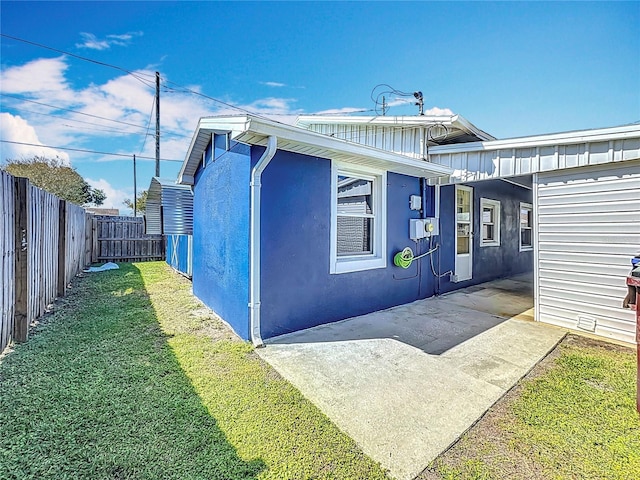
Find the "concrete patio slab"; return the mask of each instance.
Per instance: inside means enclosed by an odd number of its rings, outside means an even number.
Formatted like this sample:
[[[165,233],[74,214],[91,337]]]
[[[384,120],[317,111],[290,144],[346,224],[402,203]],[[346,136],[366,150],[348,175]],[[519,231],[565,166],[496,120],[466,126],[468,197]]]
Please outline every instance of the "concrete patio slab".
[[[340,428],[353,438],[367,454],[377,461],[399,480],[412,479],[453,442],[560,341],[566,331],[529,320],[526,313],[533,305],[526,278],[497,281],[435,298],[429,299],[271,339],[258,353],[314,403]]]

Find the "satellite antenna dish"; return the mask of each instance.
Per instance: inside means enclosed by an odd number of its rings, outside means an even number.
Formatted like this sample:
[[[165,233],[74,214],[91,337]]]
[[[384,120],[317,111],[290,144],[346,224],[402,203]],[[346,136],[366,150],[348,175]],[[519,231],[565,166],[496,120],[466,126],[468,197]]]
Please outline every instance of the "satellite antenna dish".
[[[417,91],[413,93],[413,95],[417,101],[415,104],[419,107],[419,115],[424,115],[424,105],[423,94],[421,91]]]

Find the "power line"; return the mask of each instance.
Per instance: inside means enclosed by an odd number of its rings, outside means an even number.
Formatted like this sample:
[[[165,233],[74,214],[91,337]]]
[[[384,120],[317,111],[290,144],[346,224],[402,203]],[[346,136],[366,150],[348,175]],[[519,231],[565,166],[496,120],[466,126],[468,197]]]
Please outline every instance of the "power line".
[[[22,42],[59,53],[73,57],[81,60],[115,69],[123,72],[136,78],[146,85],[155,88],[155,84],[152,80],[147,81],[140,78],[133,72],[127,69],[115,65],[85,57],[76,54],[31,41],[3,33],[0,33],[0,36]],[[170,82],[164,79],[165,84],[172,84],[182,89],[182,92],[188,93],[202,97],[233,109],[261,117],[261,114],[244,109],[225,102],[221,100],[211,97],[173,82]]]
[[[95,64],[112,68],[132,76],[140,81],[147,86],[154,88],[156,84],[151,80],[140,79],[139,75],[146,75],[152,78],[152,74],[135,73],[122,67],[104,62],[99,61],[32,41],[6,34],[0,32],[0,36],[32,45]],[[194,90],[188,88],[174,82],[163,79],[165,86],[167,92],[171,93],[171,91],[178,92],[187,93],[201,97],[237,111],[250,114],[260,118],[271,120],[264,114],[249,110],[223,101]],[[269,116],[287,116],[296,114],[283,114],[273,113]],[[175,85],[179,90],[166,86],[167,84]],[[136,128],[146,128],[137,125]],[[362,110],[365,111],[374,111],[372,110]],[[82,114],[82,112],[75,112]]]
[[[84,125],[89,125],[97,127],[105,127],[100,129],[94,127],[93,130],[98,130],[108,132],[118,133],[125,134],[138,134],[136,133],[121,129],[111,128],[108,127],[103,124],[99,123],[84,121],[56,115],[40,112],[30,110],[19,107],[12,107],[22,113],[27,113],[31,114],[51,117],[60,120],[77,123]],[[70,125],[66,125],[70,127],[77,128]]]
[[[108,67],[125,73],[132,76],[151,88],[155,87],[154,81],[152,80],[153,74],[139,73],[134,72],[119,66],[99,61],[45,45],[3,33],[0,33],[0,36],[22,42],[59,53],[95,64]],[[269,117],[279,116],[286,116],[297,115],[293,113],[273,113],[265,114],[240,107],[191,89],[174,82],[163,79],[165,87],[165,91],[169,93],[186,93],[200,97],[237,111],[249,114],[267,120],[274,120]],[[409,92],[404,92],[396,89],[387,84],[379,84],[371,91],[371,98],[377,107],[373,109],[363,109],[351,113],[378,112],[379,97],[384,93],[391,93],[408,97],[415,95]],[[11,97],[62,110],[70,111],[75,113],[118,123],[139,128],[148,130],[148,127],[141,126],[84,113],[69,109],[53,106],[27,99],[5,94],[1,94]],[[374,91],[380,87],[386,87],[390,90],[378,94],[377,98],[373,97]],[[149,76],[149,81],[140,77],[141,75]],[[168,87],[173,84],[176,88]],[[331,114],[321,114],[324,115],[333,115]],[[337,116],[342,113],[336,113]]]
[[[90,125],[104,128],[98,129],[94,128],[94,130],[132,135],[139,135],[139,133],[121,129],[113,129],[103,124],[75,119],[67,117],[29,110],[19,106],[17,107],[14,106],[10,108],[22,112],[45,116],[86,125]],[[128,126],[142,129],[146,129],[145,136],[153,135],[149,133],[149,124],[145,127],[135,125],[108,118],[95,115],[92,116],[100,119],[118,123],[123,123]],[[10,97],[46,106],[58,110],[64,110],[64,108],[35,101],[2,93],[0,91],[0,95],[10,96]],[[166,131],[162,135],[176,137],[189,138],[191,136],[171,131]],[[82,112],[70,109],[65,109],[71,112],[83,115],[89,115]],[[153,112],[153,107],[152,109],[151,115]]]
[[[118,133],[124,135],[140,135],[135,132],[129,132],[124,130],[120,130],[108,128],[104,128],[85,126],[81,127],[77,125],[71,125],[64,123],[60,125],[77,130],[81,129],[83,130],[87,130],[101,132],[114,133]],[[69,119],[62,119],[73,122],[75,120]],[[84,124],[89,124],[86,122],[80,122]],[[61,118],[60,116],[56,118]]]
[[[37,144],[30,143],[5,140],[0,140],[0,142],[5,143],[21,145],[55,149],[60,150],[64,150],[88,153],[122,157],[131,158],[132,154],[126,154],[111,152],[106,152],[75,148],[54,146]],[[182,160],[170,159],[162,159],[161,157],[160,161],[178,162],[182,163]],[[152,160],[155,160],[155,157],[142,156],[138,155],[137,158]]]
[[[152,105],[151,110],[148,121],[145,135],[143,138],[143,143],[140,151],[141,154],[146,144],[147,137],[149,136],[149,132],[151,121],[155,107],[155,98],[153,98],[152,101]]]
[[[85,57],[69,52],[58,49],[45,45],[17,37],[2,33],[0,33],[0,36],[25,43],[42,48],[76,58],[81,60],[115,69],[131,75],[142,83],[153,88],[153,82],[139,77],[146,74],[141,73],[137,73],[115,65]]]
[[[147,128],[140,125],[136,125],[131,123],[107,118],[96,115],[90,114],[67,108],[56,106],[17,96],[0,92],[0,95],[44,106],[58,110],[67,111],[81,115],[122,124],[125,125],[141,129]]]

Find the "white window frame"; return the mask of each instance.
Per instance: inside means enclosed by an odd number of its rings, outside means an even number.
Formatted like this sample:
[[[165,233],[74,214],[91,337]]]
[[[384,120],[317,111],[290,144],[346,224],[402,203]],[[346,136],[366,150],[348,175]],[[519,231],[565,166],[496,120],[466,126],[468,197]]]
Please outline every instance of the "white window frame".
[[[519,229],[518,227],[519,239],[519,250],[520,252],[533,250],[534,236],[534,225],[535,221],[533,218],[533,204],[521,202],[519,206],[518,215],[518,221]],[[523,208],[529,209],[531,213],[531,221],[532,225],[526,228],[531,230],[531,245],[522,245],[522,234],[523,226],[521,218],[521,212]]]
[[[480,198],[480,224],[481,238],[480,245],[481,247],[500,246],[500,238],[501,222],[500,218],[501,214],[501,206],[500,201],[486,198]],[[484,226],[488,224],[494,225],[494,238],[491,240],[484,240]],[[493,210],[493,223],[484,222],[484,211],[485,207],[492,208]]]
[[[382,268],[386,268],[387,264],[386,252],[387,238],[386,230],[387,204],[387,175],[386,171],[332,161],[331,172],[331,219],[330,242],[330,274],[337,274]],[[349,176],[372,181],[373,219],[372,247],[373,253],[344,256],[337,256],[337,215],[338,176]]]

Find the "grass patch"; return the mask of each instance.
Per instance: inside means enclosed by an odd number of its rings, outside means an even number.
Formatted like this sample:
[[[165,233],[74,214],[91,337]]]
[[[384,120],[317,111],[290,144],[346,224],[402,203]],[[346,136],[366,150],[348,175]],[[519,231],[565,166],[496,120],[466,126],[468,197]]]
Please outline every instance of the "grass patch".
[[[302,479],[306,478],[365,479],[387,478],[380,466],[367,457],[315,407],[253,352],[252,346],[238,339],[190,295],[190,283],[170,270],[165,263],[121,264],[121,270],[93,274],[74,283],[69,295],[56,306],[56,310],[30,339],[2,359],[0,366],[0,473],[1,478],[110,479]]]
[[[636,355],[632,349],[569,334],[549,357],[539,365],[448,451],[436,459],[421,478],[468,479],[609,479],[632,480],[640,477],[640,418],[636,410],[635,395]]]

